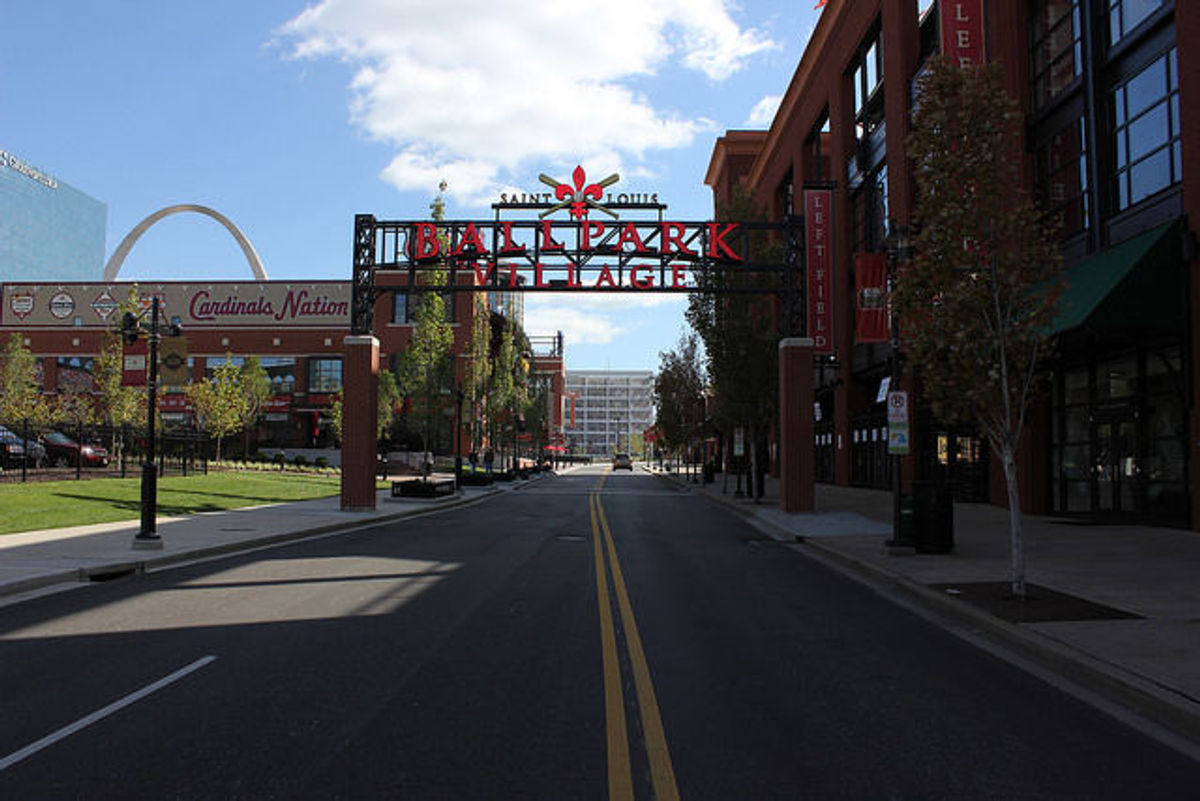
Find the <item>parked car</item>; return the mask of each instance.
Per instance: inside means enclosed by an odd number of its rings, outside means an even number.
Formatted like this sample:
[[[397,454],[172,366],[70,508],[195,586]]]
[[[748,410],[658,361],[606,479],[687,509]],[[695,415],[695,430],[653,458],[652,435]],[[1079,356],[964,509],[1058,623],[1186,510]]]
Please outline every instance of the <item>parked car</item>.
[[[5,443],[5,450],[3,454],[3,462],[5,467],[18,466],[23,459],[28,466],[40,467],[46,463],[46,450],[38,441],[30,439],[23,439],[6,427],[0,425],[0,442]],[[10,442],[17,447],[11,452],[6,448]]]
[[[4,468],[9,468],[18,467],[24,461],[25,455],[25,450],[19,439],[14,436],[4,437],[0,435],[0,461]]]
[[[624,469],[633,470],[633,463],[629,454],[625,453],[618,453],[613,457],[612,466],[613,470]]]
[[[84,443],[81,448],[80,444],[65,435],[58,432],[51,432],[44,437],[42,441],[46,451],[47,457],[53,465],[61,467],[66,466],[74,466],[81,457],[83,466],[94,467],[103,467],[109,465],[110,457],[107,449],[99,445]]]

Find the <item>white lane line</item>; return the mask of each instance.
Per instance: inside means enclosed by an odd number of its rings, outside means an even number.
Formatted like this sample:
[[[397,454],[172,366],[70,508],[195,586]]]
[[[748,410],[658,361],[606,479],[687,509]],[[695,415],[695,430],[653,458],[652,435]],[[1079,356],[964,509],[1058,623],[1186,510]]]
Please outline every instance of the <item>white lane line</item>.
[[[5,770],[43,749],[77,732],[171,684],[216,660],[216,656],[210,655],[201,658],[161,679],[126,696],[85,717],[54,732],[0,760],[0,771]]]

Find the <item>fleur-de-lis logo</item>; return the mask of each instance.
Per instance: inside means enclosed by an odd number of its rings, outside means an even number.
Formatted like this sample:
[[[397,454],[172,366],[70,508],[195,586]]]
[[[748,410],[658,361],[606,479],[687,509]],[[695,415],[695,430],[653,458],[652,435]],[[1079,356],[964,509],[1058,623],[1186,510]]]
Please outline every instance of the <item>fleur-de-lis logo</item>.
[[[544,174],[539,175],[539,181],[555,189],[555,197],[561,202],[538,216],[543,218],[558,210],[570,206],[570,215],[580,220],[586,219],[590,208],[596,208],[615,219],[619,216],[599,203],[603,196],[603,189],[619,181],[619,175],[615,173],[596,183],[587,184],[586,174],[582,166],[577,166],[572,173],[573,186],[556,180]]]

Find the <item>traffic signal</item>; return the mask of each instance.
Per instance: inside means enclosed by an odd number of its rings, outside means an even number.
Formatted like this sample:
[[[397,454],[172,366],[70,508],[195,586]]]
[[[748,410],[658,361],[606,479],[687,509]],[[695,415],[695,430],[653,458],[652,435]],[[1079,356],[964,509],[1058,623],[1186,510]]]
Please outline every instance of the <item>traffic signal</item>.
[[[120,332],[123,340],[127,345],[132,344],[137,340],[138,334],[138,326],[139,322],[137,316],[132,312],[127,312],[123,314]]]

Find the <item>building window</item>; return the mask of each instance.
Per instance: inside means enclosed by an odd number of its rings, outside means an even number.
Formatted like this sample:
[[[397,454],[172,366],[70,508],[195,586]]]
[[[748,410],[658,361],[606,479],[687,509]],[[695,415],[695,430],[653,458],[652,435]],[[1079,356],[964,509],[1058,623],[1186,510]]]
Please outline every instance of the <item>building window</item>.
[[[342,360],[338,358],[311,358],[308,363],[308,393],[328,394],[340,391],[342,387]]]
[[[1115,44],[1128,34],[1153,13],[1164,5],[1163,0],[1109,0],[1109,19],[1110,43]]]
[[[295,371],[296,359],[292,357],[260,357],[260,364],[264,369],[270,382],[272,395],[287,395],[293,393],[295,389]]]
[[[887,169],[886,165],[882,165],[868,177],[859,190],[853,194],[852,199],[854,210],[854,252],[872,252],[882,250],[886,243],[888,220],[888,200]]]
[[[95,384],[93,375],[95,361],[94,357],[58,357],[56,361],[57,379],[57,388],[60,393],[74,393],[83,394],[95,391]],[[45,385],[39,381],[39,386]]]
[[[1182,175],[1179,108],[1179,87],[1176,50],[1172,49],[1126,82],[1116,87],[1112,95],[1113,133],[1115,155],[1114,202],[1118,210],[1122,210],[1180,181]]]
[[[1043,208],[1059,220],[1062,235],[1071,236],[1088,229],[1092,223],[1088,189],[1088,159],[1085,120],[1081,117],[1056,133],[1048,143],[1038,149],[1036,162],[1039,191]]]
[[[425,293],[410,294],[401,290],[393,291],[393,305],[392,324],[412,324],[416,322],[416,316],[419,306],[419,299]],[[455,292],[439,293],[443,301],[444,311],[444,323],[456,323],[455,312]]]
[[[851,67],[855,98],[856,136],[860,141],[868,136],[883,119],[883,68],[882,47],[878,27],[862,45],[856,58]]]
[[[1043,107],[1073,85],[1081,75],[1083,59],[1081,33],[1081,14],[1078,0],[1045,0],[1033,15],[1032,24],[1031,70],[1033,77],[1033,98],[1035,107]]]
[[[205,378],[211,381],[215,375],[216,370],[227,362],[233,366],[240,369],[243,365],[245,361],[245,357],[241,356],[233,356],[228,354],[224,357],[210,357],[206,359],[205,366]]]

